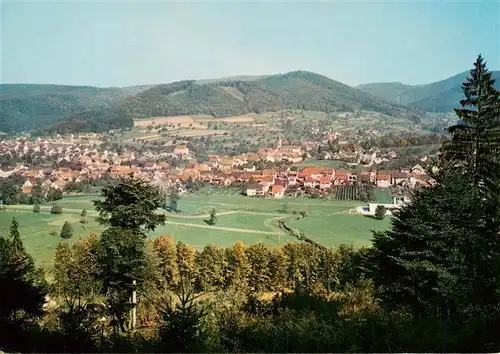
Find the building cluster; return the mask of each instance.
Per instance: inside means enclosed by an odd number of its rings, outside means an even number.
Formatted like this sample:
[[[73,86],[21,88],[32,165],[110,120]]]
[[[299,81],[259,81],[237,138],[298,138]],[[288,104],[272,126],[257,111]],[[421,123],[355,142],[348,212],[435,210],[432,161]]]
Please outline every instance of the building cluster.
[[[227,156],[209,155],[208,160],[202,163],[195,163],[187,145],[172,146],[169,152],[161,153],[124,151],[120,152],[106,150],[93,141],[79,139],[77,143],[72,135],[69,141],[62,140],[58,137],[49,140],[39,138],[32,142],[27,139],[0,141],[0,154],[13,157],[37,156],[37,162],[13,166],[5,171],[0,170],[0,178],[6,178],[14,174],[24,177],[22,192],[29,194],[34,186],[39,186],[43,189],[65,189],[69,183],[91,183],[104,177],[114,178],[131,174],[164,188],[176,183],[183,191],[189,181],[222,186],[238,185],[250,196],[269,196],[277,198],[283,197],[288,189],[292,187],[305,193],[312,190],[328,191],[337,186],[349,185],[359,181],[381,187],[402,186],[413,189],[418,185],[427,185],[433,182],[420,165],[396,171],[385,170],[357,172],[326,167],[292,167],[292,163],[301,162],[305,152],[314,147],[314,142],[308,142],[305,146],[282,145],[280,138],[276,148],[259,149],[257,153],[241,154],[237,156]],[[263,169],[261,162],[281,162],[288,162],[287,166],[279,168]],[[188,160],[184,167],[175,167],[164,161],[171,158],[176,159]]]
[[[249,196],[269,196],[277,198],[281,198],[289,187],[293,186],[304,191],[315,189],[323,191],[328,191],[335,187],[348,186],[358,182],[369,184],[382,188],[399,187],[403,187],[407,189],[412,189],[418,186],[430,186],[434,182],[421,165],[417,165],[412,168],[397,170],[366,171],[356,172],[339,169],[323,167],[305,167],[299,170],[293,170],[289,168],[263,170],[250,173],[246,172],[233,174],[233,177],[239,181],[247,182],[246,194]]]

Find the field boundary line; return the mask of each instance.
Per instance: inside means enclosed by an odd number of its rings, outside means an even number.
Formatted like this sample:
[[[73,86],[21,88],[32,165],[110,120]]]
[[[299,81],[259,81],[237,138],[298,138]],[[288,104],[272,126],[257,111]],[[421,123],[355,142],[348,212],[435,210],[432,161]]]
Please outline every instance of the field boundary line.
[[[247,229],[232,228],[228,227],[214,226],[196,224],[184,223],[174,222],[166,220],[166,224],[168,224],[182,226],[201,228],[210,229],[214,229],[219,230],[236,232],[245,233],[266,234],[267,235],[276,235],[279,233],[268,231],[263,231]]]

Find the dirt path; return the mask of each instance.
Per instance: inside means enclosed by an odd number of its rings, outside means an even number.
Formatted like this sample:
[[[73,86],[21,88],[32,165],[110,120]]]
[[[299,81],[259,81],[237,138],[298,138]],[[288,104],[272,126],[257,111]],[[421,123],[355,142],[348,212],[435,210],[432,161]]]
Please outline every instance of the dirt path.
[[[267,231],[263,231],[247,229],[236,228],[224,227],[217,226],[203,225],[196,224],[184,223],[169,221],[167,219],[166,224],[169,224],[183,226],[201,228],[212,229],[228,231],[234,232],[247,233],[263,234],[270,235],[276,235],[279,233],[275,232]]]
[[[277,213],[255,212],[251,211],[239,210],[230,210],[232,211],[218,212],[217,211],[217,216],[228,215],[237,214],[258,215],[264,215],[272,217],[274,217],[282,215],[283,214]],[[202,218],[206,218],[210,216],[209,214],[190,215],[186,215],[170,213],[169,214],[168,212],[164,214],[168,217],[179,218],[193,219]]]

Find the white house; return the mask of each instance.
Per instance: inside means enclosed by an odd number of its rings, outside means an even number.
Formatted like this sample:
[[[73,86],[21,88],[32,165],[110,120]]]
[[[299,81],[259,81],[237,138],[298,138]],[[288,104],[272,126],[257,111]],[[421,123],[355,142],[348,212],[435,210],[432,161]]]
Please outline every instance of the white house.
[[[415,165],[412,169],[411,172],[418,175],[426,174],[426,173],[425,169],[420,165],[419,164]]]
[[[373,203],[368,203],[369,206],[368,215],[375,215],[376,208],[380,205],[385,207],[386,211],[386,215],[392,215],[392,210],[398,209],[403,205],[401,204],[393,204]]]
[[[246,192],[247,196],[260,196],[264,194],[264,190],[262,186],[260,184],[256,183],[252,183],[247,186],[247,188]]]
[[[307,177],[305,180],[304,185],[306,187],[314,188],[316,184],[315,179],[311,177]]]
[[[271,191],[272,196],[275,198],[283,198],[284,192],[284,187],[280,185],[273,185]]]
[[[408,203],[412,200],[406,195],[396,195],[398,196],[393,196],[393,204],[395,205],[399,205]]]
[[[185,145],[179,145],[174,148],[173,153],[177,155],[185,155],[189,154],[189,148]]]

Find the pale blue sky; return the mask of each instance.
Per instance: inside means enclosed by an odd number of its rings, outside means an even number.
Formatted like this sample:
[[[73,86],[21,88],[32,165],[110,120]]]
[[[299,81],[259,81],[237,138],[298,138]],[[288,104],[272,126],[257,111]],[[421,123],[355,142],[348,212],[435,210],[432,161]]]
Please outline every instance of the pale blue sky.
[[[437,0],[433,2],[384,1],[314,2],[281,1],[171,2],[89,1],[25,2],[4,0],[2,5],[1,70],[2,83],[40,83],[115,86],[162,83],[185,79],[215,78],[236,75],[271,74],[301,69],[313,71],[350,85],[384,81],[399,81],[409,84],[421,84],[439,80],[469,69],[480,51],[488,62],[490,69],[500,69],[500,1],[455,1]]]

